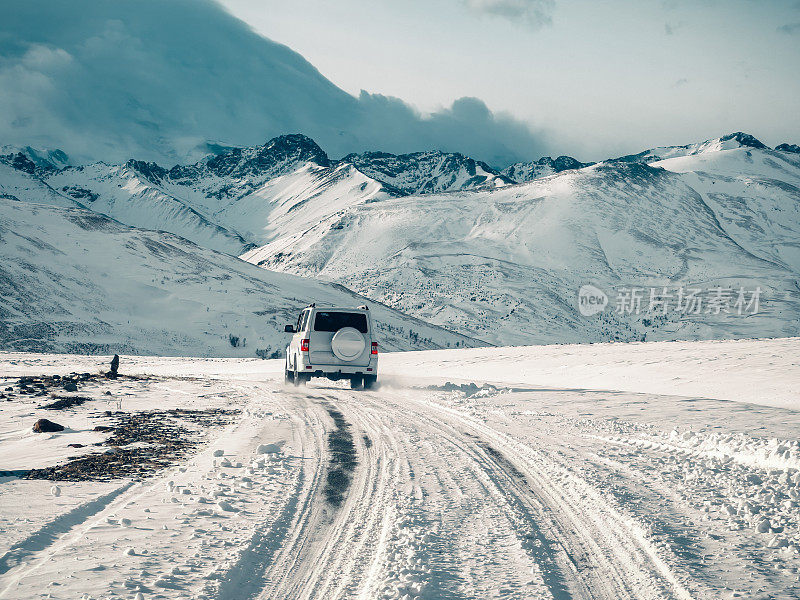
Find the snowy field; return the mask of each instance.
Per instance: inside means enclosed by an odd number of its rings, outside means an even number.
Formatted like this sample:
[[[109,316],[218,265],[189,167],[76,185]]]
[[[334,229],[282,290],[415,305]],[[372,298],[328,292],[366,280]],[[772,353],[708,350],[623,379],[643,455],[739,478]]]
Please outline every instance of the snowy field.
[[[800,597],[800,344],[799,338],[758,341],[692,342],[450,350],[382,355],[380,389],[362,393],[319,379],[303,389],[283,386],[281,361],[122,357],[119,380],[92,377],[78,381],[76,392],[54,391],[52,375],[99,374],[103,360],[85,356],[1,354],[0,470],[56,472],[76,456],[110,469],[63,481],[0,477],[0,598],[262,598],[488,598],[787,599]],[[146,417],[142,440],[121,446],[107,445]],[[34,434],[30,426],[42,417],[65,425],[64,432]],[[85,400],[64,409],[42,409],[54,396]],[[28,394],[18,385],[20,376],[50,377],[27,384]],[[145,470],[131,475],[128,456]]]

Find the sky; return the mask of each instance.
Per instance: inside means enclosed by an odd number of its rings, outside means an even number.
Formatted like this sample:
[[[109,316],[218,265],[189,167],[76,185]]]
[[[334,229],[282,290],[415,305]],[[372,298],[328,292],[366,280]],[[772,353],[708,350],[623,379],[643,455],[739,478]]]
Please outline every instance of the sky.
[[[481,98],[494,113],[525,121],[551,154],[570,154],[582,160],[597,160],[662,145],[692,143],[740,130],[753,134],[771,147],[783,142],[800,143],[800,0],[417,0],[390,2],[382,0],[222,0],[223,5],[257,32],[300,53],[333,83],[353,95],[365,91],[400,98],[424,113],[445,109],[461,96]]]

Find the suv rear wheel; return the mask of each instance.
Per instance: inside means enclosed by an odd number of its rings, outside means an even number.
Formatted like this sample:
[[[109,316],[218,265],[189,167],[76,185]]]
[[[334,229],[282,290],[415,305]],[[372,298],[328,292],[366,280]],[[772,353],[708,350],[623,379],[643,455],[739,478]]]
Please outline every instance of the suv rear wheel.
[[[294,372],[289,368],[288,351],[287,353],[287,357],[285,365],[285,378],[284,380],[285,384],[294,383]]]
[[[377,380],[377,375],[365,375],[363,379],[363,387],[368,390],[374,388],[376,384]]]
[[[299,373],[297,370],[297,365],[295,365],[293,375],[293,381],[295,386],[300,386],[305,385],[310,378],[304,373]]]
[[[350,380],[351,385],[351,389],[361,389],[364,385],[364,378],[360,375],[353,375]]]

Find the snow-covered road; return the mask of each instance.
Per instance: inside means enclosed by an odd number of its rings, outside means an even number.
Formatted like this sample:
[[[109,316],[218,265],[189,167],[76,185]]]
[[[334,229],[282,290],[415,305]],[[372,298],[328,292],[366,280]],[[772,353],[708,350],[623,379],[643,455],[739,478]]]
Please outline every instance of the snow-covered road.
[[[242,411],[229,425],[210,429],[195,453],[142,481],[60,482],[55,496],[49,481],[0,478],[0,598],[215,598],[219,599],[272,598],[797,598],[800,593],[800,404],[796,403],[798,340],[768,342],[724,343],[718,350],[738,370],[753,364],[783,381],[782,408],[726,400],[725,359],[718,364],[720,398],[690,394],[688,380],[703,380],[684,363],[681,395],[636,390],[633,376],[614,389],[596,389],[578,376],[573,386],[533,386],[530,375],[508,374],[508,357],[519,349],[487,349],[481,365],[444,383],[445,362],[458,364],[459,351],[384,356],[387,383],[378,391],[360,392],[316,379],[306,388],[286,388],[281,381],[280,363],[123,357],[123,371],[150,374],[151,378],[105,382],[78,392],[94,400],[49,417],[71,425],[96,412],[100,420],[109,403],[121,400],[122,410],[236,408]],[[62,453],[84,425],[56,434],[21,434],[42,411],[29,399],[0,403],[0,470],[13,458],[1,451],[13,442],[15,469],[27,458],[33,468]],[[14,354],[2,356],[4,373],[13,376],[98,369],[95,358]],[[627,369],[632,375],[647,367],[659,345],[645,345],[640,363]],[[673,356],[709,355],[704,345],[685,343]],[[659,375],[639,377],[648,387],[671,370],[667,357]],[[632,360],[628,346],[609,347]],[[695,369],[715,369],[699,360]]]

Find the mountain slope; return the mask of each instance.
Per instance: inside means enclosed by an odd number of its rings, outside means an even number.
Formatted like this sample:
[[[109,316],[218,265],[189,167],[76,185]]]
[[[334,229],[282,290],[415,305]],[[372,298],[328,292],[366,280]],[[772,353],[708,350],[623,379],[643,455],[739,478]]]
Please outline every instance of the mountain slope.
[[[293,134],[276,137],[259,147],[217,148],[217,152],[191,165],[177,165],[168,169],[156,163],[131,159],[120,165],[97,163],[83,166],[60,168],[43,153],[30,148],[0,157],[0,161],[20,172],[7,177],[0,173],[0,184],[8,179],[6,187],[31,191],[23,195],[37,201],[63,206],[80,205],[135,227],[168,231],[215,250],[236,256],[282,237],[287,232],[303,231],[352,205],[404,195],[476,189],[493,189],[516,183],[511,177],[496,172],[487,165],[461,154],[432,151],[400,155],[378,152],[349,155],[339,161],[332,161],[321,147],[305,135]],[[509,168],[525,181],[559,171],[587,166],[568,157],[544,158],[534,163],[519,163]]]
[[[38,177],[34,175],[35,165],[28,161],[23,161],[16,157],[6,162],[0,159],[0,197],[9,199],[46,204],[63,207],[75,207],[81,205],[78,201],[66,195],[59,193]]]
[[[63,209],[0,198],[0,348],[7,350],[212,356],[247,356],[280,354],[288,338],[282,326],[295,320],[300,309],[313,300],[321,304],[353,306],[364,303],[364,299],[341,287],[259,269],[237,259],[195,245],[171,234],[128,228],[108,218],[83,209]],[[475,344],[464,338],[371,302],[383,348],[400,350]]]
[[[464,189],[489,189],[513,183],[484,164],[459,154],[424,152],[400,156],[384,153],[351,154],[340,161],[332,161],[314,141],[304,135],[292,134],[277,137],[261,146],[229,149],[193,164],[166,169],[155,163],[131,160],[122,165],[94,164],[41,174],[48,184],[97,211],[132,226],[170,231],[206,247],[236,255],[274,240],[288,230],[303,230],[352,205],[412,193],[426,193]]]
[[[797,293],[800,276],[800,164],[795,155],[773,151],[726,136],[702,151],[651,166],[635,161],[613,161],[498,190],[412,196],[355,206],[307,231],[295,233],[298,240],[289,245],[275,242],[244,254],[245,259],[275,269],[333,280],[427,320],[500,344],[586,341],[777,336],[800,332],[800,304]],[[615,292],[626,286],[670,286],[673,294],[679,286],[701,287],[707,304],[712,287],[762,289],[761,311],[751,316],[703,314],[629,315],[615,312]],[[590,319],[577,311],[577,290],[591,282],[610,294],[610,307]]]
[[[202,246],[237,256],[253,245],[234,232],[225,229],[193,207],[190,202],[175,195],[148,179],[158,167],[152,164],[130,161],[126,164],[111,166],[100,162],[83,167],[71,167],[46,177],[45,181],[64,195],[72,197],[86,207],[131,226],[148,229],[168,231],[186,238]]]
[[[133,227],[167,231],[186,238],[202,246],[233,255],[238,255],[283,236],[285,232],[303,231],[349,206],[416,192],[423,193],[464,189],[488,189],[513,183],[484,164],[459,154],[424,152],[400,156],[384,153],[351,155],[340,161],[332,161],[312,139],[299,133],[277,137],[260,146],[224,149],[191,165],[177,165],[168,169],[156,163],[132,160],[118,166],[100,163],[60,169],[39,167],[22,151],[4,158],[6,169],[0,173],[0,186],[6,179],[9,190],[27,188],[31,191],[23,195],[37,201],[61,206],[82,205]],[[18,172],[9,174],[12,167]]]
[[[682,174],[682,178],[697,192],[719,220],[719,226],[749,254],[796,273],[800,273],[800,227],[798,219],[800,203],[800,156],[790,153],[743,146],[715,152],[706,152],[691,156],[673,158],[654,162],[653,166]]]

